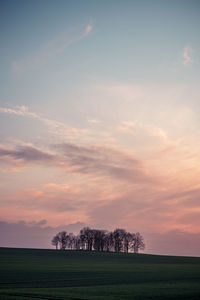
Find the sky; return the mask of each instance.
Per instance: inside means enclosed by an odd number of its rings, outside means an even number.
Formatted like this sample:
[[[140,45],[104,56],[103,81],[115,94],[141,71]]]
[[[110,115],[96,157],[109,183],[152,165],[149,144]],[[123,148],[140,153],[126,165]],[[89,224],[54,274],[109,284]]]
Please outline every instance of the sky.
[[[139,232],[145,237],[146,253],[200,256],[200,70],[200,0],[168,0],[128,0],[102,1],[90,0],[64,1],[38,0],[22,1],[0,0],[0,205],[0,231],[4,237],[0,242],[0,246],[50,247],[50,235],[59,230],[80,230],[81,226],[107,229],[122,228],[132,232]],[[35,239],[24,239],[27,234]]]

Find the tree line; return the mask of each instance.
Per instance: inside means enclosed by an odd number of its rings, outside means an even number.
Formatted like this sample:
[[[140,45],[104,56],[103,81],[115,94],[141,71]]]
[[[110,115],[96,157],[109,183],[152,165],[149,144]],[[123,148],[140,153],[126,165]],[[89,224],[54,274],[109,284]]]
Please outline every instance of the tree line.
[[[135,233],[131,233],[126,231],[127,230],[117,228],[112,232],[105,230],[96,229],[92,229],[88,227],[84,227],[77,236],[72,233],[68,234],[65,230],[56,234],[53,238],[51,242],[57,249],[63,250],[67,249],[72,250],[81,250],[96,251],[119,252],[124,252],[128,253],[130,251],[136,253],[145,248],[144,240],[142,236],[139,232]]]

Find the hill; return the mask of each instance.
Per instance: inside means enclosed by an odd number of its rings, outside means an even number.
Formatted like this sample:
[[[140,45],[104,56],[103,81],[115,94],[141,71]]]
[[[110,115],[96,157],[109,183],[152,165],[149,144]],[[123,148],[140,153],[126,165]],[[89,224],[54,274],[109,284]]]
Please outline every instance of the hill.
[[[200,258],[163,256],[140,254],[112,253],[89,252],[83,251],[63,251],[30,249],[0,248],[0,299],[12,300],[37,299],[50,299],[54,300],[63,299],[73,299],[79,300],[83,299],[100,300],[106,299],[110,300],[119,299],[200,299]]]

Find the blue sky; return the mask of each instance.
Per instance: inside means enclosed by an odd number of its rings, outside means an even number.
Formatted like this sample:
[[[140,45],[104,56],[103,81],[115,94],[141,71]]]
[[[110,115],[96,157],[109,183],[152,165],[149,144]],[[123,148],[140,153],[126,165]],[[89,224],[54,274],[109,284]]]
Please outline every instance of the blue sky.
[[[196,200],[200,192],[198,178],[200,171],[199,158],[200,142],[199,101],[200,89],[199,85],[200,75],[200,1],[127,1],[4,1],[0,0],[0,132],[1,194],[2,222],[17,222],[23,220],[30,223],[46,219],[47,224],[54,226],[78,222],[95,225],[99,223],[102,227],[121,226],[131,229],[135,227],[149,233],[157,232],[165,233],[171,230],[198,233],[200,207]],[[145,217],[145,222],[141,223],[141,216]]]
[[[57,88],[62,89],[71,88],[75,89],[76,85],[92,79],[96,80],[100,79],[129,81],[143,82],[169,82],[174,80],[183,82],[194,81],[198,71],[193,65],[193,72],[189,72],[189,76],[180,70],[181,56],[184,47],[188,45],[198,51],[200,47],[199,38],[199,1],[124,1],[86,1],[59,1],[59,5],[53,1],[1,1],[1,63],[4,67],[1,76],[5,97],[23,97],[30,96],[30,91],[33,92],[32,81],[34,81],[35,93],[38,99],[38,93],[42,92],[46,95]],[[70,46],[59,54],[53,54],[46,58],[41,66],[30,67],[26,66],[26,70],[20,75],[15,73],[12,67],[14,62],[23,62],[29,58],[33,58],[42,49],[66,31],[66,35],[60,43],[81,33],[88,24],[92,24],[93,28],[90,36]],[[178,74],[173,74],[169,70],[174,68],[178,69]],[[9,88],[9,95],[7,86],[9,81]],[[194,56],[198,56],[195,50]],[[75,32],[70,33],[73,28]],[[22,84],[25,83],[27,87]]]
[[[64,118],[63,109],[72,111],[66,117],[77,121],[84,117],[77,115],[76,111],[82,107],[84,88],[92,84],[106,83],[110,82],[132,84],[174,84],[183,84],[198,83],[199,77],[199,60],[198,53],[200,48],[199,37],[199,1],[124,1],[74,1],[59,1],[59,5],[53,1],[1,1],[1,66],[1,103],[10,103],[16,105],[28,105],[37,110],[49,111],[52,115],[56,105],[60,109],[58,113]],[[196,63],[184,68],[182,55],[185,46],[191,48],[191,54]],[[78,41],[72,41],[80,36],[88,25],[92,28],[90,34]]]

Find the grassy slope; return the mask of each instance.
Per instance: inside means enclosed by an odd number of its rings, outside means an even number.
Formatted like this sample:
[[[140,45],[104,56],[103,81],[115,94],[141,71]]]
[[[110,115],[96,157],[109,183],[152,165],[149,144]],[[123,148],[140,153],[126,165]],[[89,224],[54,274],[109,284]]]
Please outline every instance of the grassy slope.
[[[200,258],[183,257],[158,256],[141,254],[107,253],[90,253],[83,251],[66,251],[44,250],[0,248],[0,299],[12,300],[31,299],[89,299],[93,300],[104,299],[177,299],[200,299]]]

